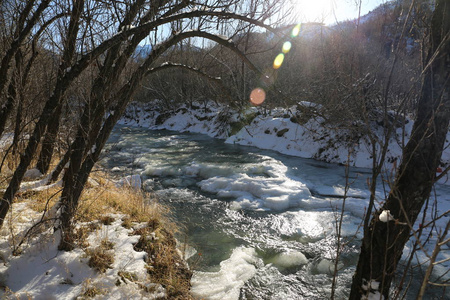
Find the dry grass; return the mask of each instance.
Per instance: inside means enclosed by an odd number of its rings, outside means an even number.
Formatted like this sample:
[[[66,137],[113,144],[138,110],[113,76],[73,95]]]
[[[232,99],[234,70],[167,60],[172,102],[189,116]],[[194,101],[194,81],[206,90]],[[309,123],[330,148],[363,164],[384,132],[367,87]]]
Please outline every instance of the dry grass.
[[[129,280],[129,282],[136,282],[139,280],[137,275],[135,273],[124,271],[119,271],[117,274],[122,282],[126,284],[127,284]],[[120,282],[119,280],[119,284],[121,284]]]
[[[111,268],[114,261],[113,243],[105,239],[101,241],[99,246],[93,249],[87,249],[86,253],[89,258],[88,265],[93,268],[102,273],[106,272],[106,269]]]
[[[107,290],[97,284],[93,284],[93,282],[89,279],[88,279],[83,282],[83,289],[81,294],[75,299],[79,300],[86,299],[90,299],[95,297],[99,295],[103,295],[107,293]]]
[[[126,226],[130,226],[134,222],[147,222],[152,219],[167,220],[166,216],[168,211],[157,203],[156,199],[151,199],[150,195],[125,187],[118,187],[102,178],[95,178],[90,182],[98,182],[95,186],[91,183],[91,187],[86,188],[80,200],[80,204],[78,209],[76,218],[78,221],[87,222],[100,219],[103,224],[111,223],[115,220],[105,216],[109,213],[121,213],[128,216],[124,222]]]
[[[12,169],[9,167],[13,167],[14,162],[12,156],[8,154],[5,159],[3,165],[0,170],[0,189],[6,189],[9,183],[9,181],[12,175]],[[0,152],[4,155],[0,155],[0,164],[1,164],[4,158],[5,149],[1,148],[0,147]]]
[[[83,224],[82,224],[74,230],[73,239],[74,239],[74,243],[79,247],[83,249],[89,247],[89,243],[87,241],[88,238],[91,233],[100,229],[100,224],[97,222],[91,222]]]
[[[164,286],[168,294],[168,299],[191,299],[190,292],[190,280],[192,273],[185,265],[181,259],[176,249],[176,243],[173,235],[159,224],[154,222],[150,222],[147,227],[140,229],[134,232],[141,237],[134,247],[136,251],[144,251],[148,254],[147,265],[147,270],[152,282],[159,283]]]
[[[54,205],[58,203],[61,191],[61,187],[54,187],[38,192],[29,192],[18,195],[18,197],[25,199],[33,199],[29,207],[34,210],[38,212],[42,212],[50,210]]]

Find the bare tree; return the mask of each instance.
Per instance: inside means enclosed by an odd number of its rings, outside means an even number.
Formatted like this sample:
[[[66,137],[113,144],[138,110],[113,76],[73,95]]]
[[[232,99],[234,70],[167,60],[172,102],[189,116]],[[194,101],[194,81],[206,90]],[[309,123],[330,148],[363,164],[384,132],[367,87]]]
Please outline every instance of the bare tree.
[[[405,244],[409,240],[412,228],[425,202],[429,198],[432,187],[436,179],[436,170],[439,164],[444,145],[450,118],[449,79],[450,69],[447,64],[450,60],[450,4],[444,0],[437,0],[431,23],[429,46],[426,63],[423,73],[422,89],[418,105],[416,118],[411,137],[403,152],[401,164],[397,172],[396,179],[384,204],[373,216],[369,226],[364,235],[357,267],[353,280],[350,299],[360,299],[365,295],[377,291],[387,299],[389,295],[391,285]],[[371,287],[371,282],[378,283]]]

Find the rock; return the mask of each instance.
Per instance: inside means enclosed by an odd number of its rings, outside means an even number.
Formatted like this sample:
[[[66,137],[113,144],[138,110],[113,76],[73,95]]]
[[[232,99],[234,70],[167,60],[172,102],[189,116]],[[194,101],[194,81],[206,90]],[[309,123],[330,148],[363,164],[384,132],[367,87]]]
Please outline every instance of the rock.
[[[282,137],[285,133],[289,131],[289,130],[288,128],[284,128],[284,129],[278,131],[277,134],[278,137]]]

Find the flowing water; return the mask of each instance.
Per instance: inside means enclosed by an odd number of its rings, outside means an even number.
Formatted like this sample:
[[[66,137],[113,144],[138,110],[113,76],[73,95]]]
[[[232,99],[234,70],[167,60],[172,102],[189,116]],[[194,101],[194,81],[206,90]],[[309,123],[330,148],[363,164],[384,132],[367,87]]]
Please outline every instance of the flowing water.
[[[162,203],[169,205],[178,224],[183,226],[179,241],[188,245],[180,247],[194,272],[192,292],[200,299],[326,299],[330,293],[336,248],[336,221],[340,215],[344,194],[347,195],[342,223],[342,235],[346,245],[342,246],[336,288],[336,299],[346,298],[357,259],[360,223],[368,202],[367,179],[371,175],[369,170],[352,168],[347,177],[345,167],[280,154],[255,148],[226,144],[222,141],[198,134],[158,131],[120,126],[113,133],[108,144],[106,157],[102,161],[104,165],[121,174],[141,174],[145,190],[154,192]],[[381,191],[378,197],[384,197]]]

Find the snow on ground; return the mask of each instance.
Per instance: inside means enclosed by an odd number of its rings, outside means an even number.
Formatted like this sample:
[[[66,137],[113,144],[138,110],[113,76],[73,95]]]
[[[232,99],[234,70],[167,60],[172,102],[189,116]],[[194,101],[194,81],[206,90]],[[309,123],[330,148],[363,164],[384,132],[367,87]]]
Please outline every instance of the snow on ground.
[[[220,138],[224,139],[228,136],[230,128],[229,123],[235,121],[236,116],[233,110],[228,107],[220,106],[210,101],[207,106],[201,105],[195,106],[195,109],[188,109],[184,107],[164,113],[160,113],[151,109],[154,104],[152,103],[145,105],[134,104],[129,106],[124,116],[119,120],[119,124],[135,126],[140,126],[157,129],[165,129],[183,132],[191,132],[207,134],[212,137]]]
[[[14,255],[13,251],[17,244],[29,229],[31,224],[35,224],[42,218],[42,214],[31,209],[29,205],[35,200],[30,199],[13,204],[0,232],[0,258],[3,262],[0,266],[0,283],[6,290],[0,289],[0,299],[33,299],[37,300],[68,299],[90,299],[96,294],[95,299],[165,299],[166,291],[160,284],[149,282],[146,266],[146,259],[147,253],[135,251],[133,245],[139,241],[139,235],[132,235],[133,230],[146,224],[134,224],[134,229],[121,226],[126,215],[119,214],[109,214],[114,220],[110,225],[99,224],[99,228],[90,233],[86,240],[90,246],[86,249],[75,248],[71,251],[61,251],[57,249],[61,235],[54,233],[53,226],[49,226],[30,239],[26,239],[25,243],[20,248],[19,255]],[[89,259],[88,251],[96,248],[105,240],[109,241],[113,248],[114,263],[103,273],[99,272],[88,266]],[[37,191],[51,186],[44,186],[46,180],[38,180],[26,184],[26,190],[33,186]],[[138,184],[129,179],[136,179],[132,177],[121,180],[118,184],[129,183],[133,185]],[[78,226],[87,225],[81,222]]]
[[[78,248],[69,252],[56,250],[59,240],[58,236],[51,233],[52,229],[32,241],[20,255],[14,257],[11,252],[11,241],[8,228],[2,229],[0,241],[4,263],[0,267],[0,276],[3,285],[7,286],[8,290],[1,296],[22,299],[73,299],[95,289],[104,294],[95,299],[140,299],[144,297],[153,298],[164,297],[165,293],[163,287],[155,285],[155,293],[147,293],[138,286],[146,283],[145,252],[136,252],[132,245],[138,241],[139,236],[135,235],[129,236],[133,229],[127,229],[121,226],[122,221],[119,215],[113,215],[117,220],[110,225],[101,225],[100,229],[91,234],[88,239],[91,248],[97,247],[101,240],[106,239],[114,244],[114,262],[112,268],[101,274],[88,266],[88,258],[85,251]],[[21,230],[27,228],[31,217],[35,220],[39,218],[40,214],[28,208],[26,202],[14,204],[13,209],[17,217],[14,221],[14,226],[19,235]],[[118,275],[119,272],[129,272],[135,274],[137,278],[135,282],[125,279]]]

